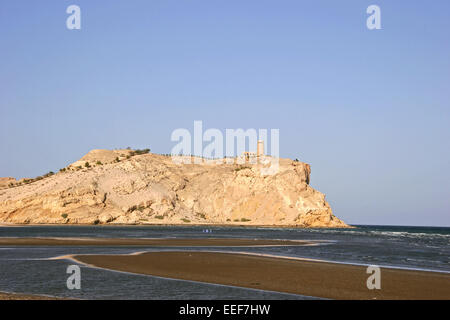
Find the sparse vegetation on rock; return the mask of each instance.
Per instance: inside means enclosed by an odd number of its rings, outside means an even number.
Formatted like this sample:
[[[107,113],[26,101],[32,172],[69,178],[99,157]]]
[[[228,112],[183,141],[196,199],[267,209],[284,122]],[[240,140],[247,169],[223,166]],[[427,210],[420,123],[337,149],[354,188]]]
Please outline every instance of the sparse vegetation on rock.
[[[280,159],[279,170],[273,175],[262,175],[259,164],[238,165],[234,164],[176,164],[168,155],[146,154],[150,151],[123,150],[93,150],[77,161],[66,167],[67,174],[56,174],[52,172],[34,179],[25,179],[18,181],[12,178],[0,178],[3,186],[0,195],[0,222],[17,223],[65,223],[96,224],[155,224],[159,223],[176,224],[181,222],[219,224],[226,222],[250,225],[277,225],[309,227],[347,227],[347,225],[334,216],[323,194],[309,186],[310,168],[308,164],[288,159]],[[29,184],[43,179],[48,179],[31,186]],[[100,163],[104,166],[100,168],[91,165]],[[242,173],[235,173],[245,169],[249,169]],[[128,156],[129,160],[121,161]]]
[[[234,169],[235,172],[237,172],[241,170],[248,169],[252,169],[248,166],[246,166],[242,165]]]
[[[150,152],[150,149],[135,149],[137,150],[133,150],[130,155],[132,156],[136,155],[147,154]]]

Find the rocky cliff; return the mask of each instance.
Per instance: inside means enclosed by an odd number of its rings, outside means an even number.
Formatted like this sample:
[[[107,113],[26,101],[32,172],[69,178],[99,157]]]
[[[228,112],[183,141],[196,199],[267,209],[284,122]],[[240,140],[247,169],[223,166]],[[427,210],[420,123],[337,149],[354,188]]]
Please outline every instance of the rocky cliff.
[[[80,160],[57,173],[15,184],[15,179],[8,179],[0,190],[0,223],[37,224],[214,224],[269,225],[311,227],[348,227],[345,223],[335,217],[323,194],[309,186],[310,168],[308,164],[280,158],[278,172],[273,175],[261,175],[260,164],[213,164],[209,163],[191,164],[175,164],[171,157],[153,154],[141,154],[128,150],[93,150]]]

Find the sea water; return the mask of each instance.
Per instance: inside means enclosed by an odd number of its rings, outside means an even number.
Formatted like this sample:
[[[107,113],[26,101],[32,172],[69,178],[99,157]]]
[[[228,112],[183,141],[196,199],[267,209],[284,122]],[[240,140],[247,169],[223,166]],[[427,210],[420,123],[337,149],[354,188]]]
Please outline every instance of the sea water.
[[[265,291],[162,278],[103,270],[81,266],[81,290],[67,290],[66,281],[70,275],[66,273],[67,266],[75,263],[68,260],[48,260],[53,257],[70,254],[121,254],[139,251],[184,250],[195,250],[234,251],[302,258],[310,258],[328,261],[435,271],[450,273],[450,228],[442,227],[372,226],[361,226],[351,229],[312,229],[290,228],[172,226],[38,226],[0,227],[0,237],[26,237],[83,238],[227,238],[314,240],[319,245],[309,246],[264,247],[217,247],[213,248],[201,247],[109,247],[99,246],[79,247],[34,246],[0,247],[0,291],[39,294],[55,296],[94,299],[304,299],[309,297]]]

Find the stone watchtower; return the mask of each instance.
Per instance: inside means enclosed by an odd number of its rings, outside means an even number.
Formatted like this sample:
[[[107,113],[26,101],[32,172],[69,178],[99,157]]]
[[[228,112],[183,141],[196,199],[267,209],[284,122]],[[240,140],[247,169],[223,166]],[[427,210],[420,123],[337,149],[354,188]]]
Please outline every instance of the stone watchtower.
[[[263,156],[264,154],[264,141],[262,140],[258,140],[257,145],[257,154],[258,158],[259,156]]]

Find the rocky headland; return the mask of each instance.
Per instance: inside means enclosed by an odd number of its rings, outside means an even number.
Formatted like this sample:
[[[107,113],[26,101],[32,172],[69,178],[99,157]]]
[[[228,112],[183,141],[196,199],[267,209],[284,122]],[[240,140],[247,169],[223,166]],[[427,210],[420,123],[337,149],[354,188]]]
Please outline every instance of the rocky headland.
[[[288,159],[279,159],[279,169],[274,175],[262,175],[260,163],[214,163],[202,159],[198,164],[177,164],[170,156],[148,153],[149,150],[92,150],[78,161],[55,173],[51,172],[43,176],[31,179],[0,178],[0,223],[9,224],[206,224],[317,227],[349,227],[334,215],[323,194],[309,186],[310,166],[305,163]]]

